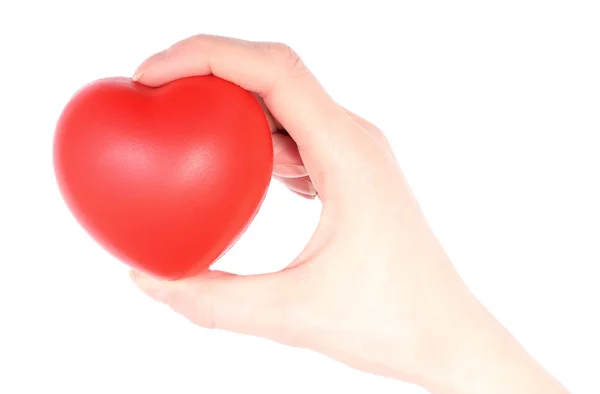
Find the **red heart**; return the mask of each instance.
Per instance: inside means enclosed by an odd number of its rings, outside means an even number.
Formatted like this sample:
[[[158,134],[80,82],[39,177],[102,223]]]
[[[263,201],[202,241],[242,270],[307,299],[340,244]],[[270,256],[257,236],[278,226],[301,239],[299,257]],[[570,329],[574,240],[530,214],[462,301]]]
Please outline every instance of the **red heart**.
[[[157,88],[150,88],[126,78],[106,78],[86,85],[74,95],[65,108],[58,121],[54,143],[54,168],[60,190],[71,212],[88,233],[107,250],[128,265],[162,279],[174,280],[191,276],[205,270],[234,244],[254,218],[263,201],[271,178],[273,161],[272,141],[268,121],[259,103],[251,93],[231,83],[213,76],[182,78]]]

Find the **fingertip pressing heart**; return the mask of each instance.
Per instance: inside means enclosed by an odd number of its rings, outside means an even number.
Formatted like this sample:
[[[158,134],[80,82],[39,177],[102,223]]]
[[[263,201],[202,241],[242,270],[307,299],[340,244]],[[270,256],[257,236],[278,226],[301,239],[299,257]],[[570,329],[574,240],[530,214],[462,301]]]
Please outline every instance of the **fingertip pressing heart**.
[[[139,71],[134,74],[133,75],[131,78],[133,81],[138,82],[140,79],[144,74],[144,72],[143,71]]]
[[[168,50],[163,50],[152,55],[145,59],[135,70],[131,78],[134,81],[139,82],[152,87],[157,87],[177,79],[194,75],[196,74],[179,70],[176,63],[174,66],[169,60]]]
[[[142,78],[152,66],[156,61],[159,58],[163,56],[164,51],[160,51],[162,52],[158,52],[147,58],[136,68],[131,79],[134,81],[139,82]]]
[[[144,75],[144,71],[136,71],[133,75],[131,79],[136,82],[140,80],[140,78]]]

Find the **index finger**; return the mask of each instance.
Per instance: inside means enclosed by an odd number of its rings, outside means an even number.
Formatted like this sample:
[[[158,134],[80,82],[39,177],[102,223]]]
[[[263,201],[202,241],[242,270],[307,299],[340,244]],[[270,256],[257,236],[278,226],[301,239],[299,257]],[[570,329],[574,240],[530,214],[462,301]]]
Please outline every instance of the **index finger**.
[[[190,76],[211,74],[227,80],[262,97],[269,110],[296,142],[308,170],[324,170],[336,156],[331,154],[332,150],[342,150],[349,154],[354,147],[360,147],[366,140],[364,130],[356,126],[343,110],[328,94],[294,51],[284,44],[253,42],[216,36],[198,35],[181,41],[164,51],[154,55],[143,62],[136,71],[134,79],[149,86],[159,86],[176,79]]]

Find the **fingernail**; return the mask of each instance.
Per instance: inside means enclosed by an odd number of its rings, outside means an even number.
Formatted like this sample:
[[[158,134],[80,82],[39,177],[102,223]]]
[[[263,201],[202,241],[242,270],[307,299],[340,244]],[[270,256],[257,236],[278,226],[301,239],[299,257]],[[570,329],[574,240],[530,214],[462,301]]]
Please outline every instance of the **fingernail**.
[[[143,75],[144,73],[143,71],[139,71],[137,72],[132,76],[132,80],[134,81],[138,81]]]
[[[309,175],[308,174],[306,168],[302,165],[284,164],[279,164],[274,166],[273,174],[277,176],[289,178],[297,178]]]
[[[297,184],[299,183],[288,183],[286,184],[288,188],[289,188],[293,191],[304,194],[310,196],[316,196],[317,193],[315,188],[311,180],[307,178],[305,179],[301,179],[303,183]]]
[[[288,189],[294,193],[299,196],[307,199],[312,200],[316,199],[316,194],[307,194],[299,192],[288,187]]]

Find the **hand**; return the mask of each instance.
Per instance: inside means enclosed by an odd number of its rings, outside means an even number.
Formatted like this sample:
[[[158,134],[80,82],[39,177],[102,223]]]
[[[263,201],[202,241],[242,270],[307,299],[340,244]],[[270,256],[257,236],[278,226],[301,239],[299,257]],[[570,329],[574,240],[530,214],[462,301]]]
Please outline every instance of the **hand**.
[[[194,36],[144,60],[133,77],[141,83],[155,87],[186,76],[213,74],[253,92],[260,98],[271,121],[275,155],[274,176],[298,194],[311,198],[318,194],[323,206],[320,223],[308,245],[283,272],[245,277],[211,270],[192,279],[172,282],[162,282],[137,272],[132,273],[133,279],[144,292],[201,326],[268,338],[289,345],[313,349],[358,369],[411,382],[440,393],[515,392],[544,388],[546,393],[564,390],[530,359],[511,336],[487,312],[465,286],[426,222],[381,131],[372,124],[346,110],[332,100],[294,51],[282,44],[249,42],[213,36]]]

